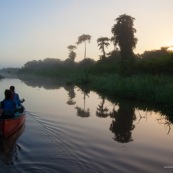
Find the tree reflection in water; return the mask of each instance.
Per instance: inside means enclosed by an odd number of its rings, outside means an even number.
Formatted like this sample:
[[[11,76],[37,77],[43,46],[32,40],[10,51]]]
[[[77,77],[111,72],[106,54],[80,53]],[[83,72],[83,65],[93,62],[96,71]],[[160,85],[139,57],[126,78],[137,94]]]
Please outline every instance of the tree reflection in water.
[[[132,130],[136,127],[132,124],[135,119],[135,110],[137,110],[137,115],[139,114],[139,119],[137,123],[139,123],[143,118],[147,119],[147,116],[152,112],[156,113],[157,111],[160,115],[160,118],[156,119],[158,123],[165,126],[168,130],[167,134],[169,134],[172,126],[173,126],[173,109],[171,109],[166,106],[161,107],[161,105],[152,105],[151,103],[147,104],[148,105],[138,102],[128,103],[126,104],[119,100],[115,99],[114,97],[112,101],[112,98],[109,98],[109,101],[116,103],[118,103],[119,109],[115,109],[114,107],[110,113],[109,110],[104,106],[105,104],[105,97],[101,95],[102,101],[98,106],[96,112],[96,116],[101,117],[105,117],[105,118],[109,116],[114,119],[113,120],[110,126],[110,131],[112,131],[115,135],[114,140],[124,143],[125,142],[129,142],[133,140],[132,137]],[[62,86],[68,91],[69,99],[67,102],[68,105],[73,105],[77,103],[74,100],[75,97],[74,86],[66,86],[66,84],[61,80],[52,80],[47,78],[29,77],[20,76],[20,80],[26,84],[26,85],[34,87],[42,87],[46,89],[60,89]],[[84,95],[84,106],[83,108],[76,106],[77,112],[77,116],[84,117],[89,117],[90,115],[90,111],[88,107],[86,110],[86,95],[87,97],[90,91],[86,88],[84,87],[80,89]],[[144,112],[147,114],[143,115],[140,115],[139,110]]]
[[[159,124],[163,124],[167,129],[168,127],[168,131],[167,134],[169,134],[172,126],[172,122],[170,121],[168,117],[162,115],[161,117],[157,119],[157,120]]]
[[[167,135],[170,133],[171,129],[171,128],[173,125],[173,120],[172,116],[169,116],[165,115],[159,111],[159,113],[158,111],[148,110],[149,109],[142,110],[136,109],[137,112],[139,117],[138,124],[141,123],[139,122],[143,120],[141,119],[146,119],[147,122],[148,116],[152,116],[153,113],[156,114],[158,113],[158,117],[157,116],[156,120],[160,125],[164,125],[165,128],[169,130],[167,130]]]
[[[86,88],[81,88],[80,91],[81,89],[83,96],[84,94],[83,100],[84,98],[84,108],[81,108],[77,106],[75,107],[77,111],[77,116],[84,117],[89,117],[90,115],[90,111],[88,107],[86,110],[86,96],[90,97],[89,96],[90,90],[89,90]]]
[[[119,109],[116,111],[114,107],[111,113],[110,111],[110,116],[114,119],[111,124],[110,127],[110,132],[111,130],[114,134],[114,138],[113,139],[118,142],[123,143],[127,143],[133,141],[132,136],[132,131],[135,127],[135,125],[133,125],[133,122],[136,118],[134,111],[135,110],[133,106],[128,103],[120,102],[119,101],[118,107],[119,105]]]
[[[101,102],[98,106],[96,113],[96,116],[100,117],[105,118],[109,116],[109,112],[107,111],[109,111],[107,107],[104,107],[105,101],[105,97],[103,96],[101,96],[102,101]]]
[[[76,96],[75,91],[74,92],[75,86],[73,85],[65,85],[64,88],[68,93],[69,98],[67,102],[68,105],[73,105],[77,103],[73,100]]]
[[[90,112],[88,108],[87,110],[81,108],[77,106],[75,107],[77,110],[77,116],[84,117],[89,117],[90,116]]]

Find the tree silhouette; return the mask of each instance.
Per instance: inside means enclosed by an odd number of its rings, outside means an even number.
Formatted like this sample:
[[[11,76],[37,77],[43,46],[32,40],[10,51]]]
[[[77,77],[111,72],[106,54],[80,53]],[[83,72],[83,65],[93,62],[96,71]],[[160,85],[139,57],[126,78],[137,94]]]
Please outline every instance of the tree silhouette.
[[[68,85],[64,86],[64,88],[67,92],[68,90],[68,95],[69,97],[67,103],[68,105],[72,105],[76,104],[76,101],[72,100],[76,97],[75,90],[74,92],[75,86],[73,85]]]
[[[88,117],[90,116],[90,112],[89,109],[86,109],[86,110],[77,106],[75,107],[77,110],[77,116],[79,116],[83,118]]]
[[[68,51],[72,51],[77,48],[75,45],[69,45],[67,48],[70,50]]]
[[[105,58],[106,57],[105,54],[106,54],[105,51],[105,47],[107,47],[111,44],[109,43],[110,39],[107,37],[101,37],[97,39],[97,42],[100,50],[102,51],[103,55],[102,57]]]
[[[133,125],[133,122],[136,118],[134,111],[133,105],[131,105],[128,103],[121,102],[120,104],[119,102],[119,109],[116,111],[114,108],[113,110],[110,114],[110,118],[111,117],[115,120],[113,120],[111,125],[110,126],[110,132],[111,130],[114,134],[115,135],[114,140],[121,143],[126,143],[132,141],[133,141],[132,136],[132,132],[131,132],[135,127],[135,125]]]
[[[133,23],[135,19],[135,18],[132,17],[128,15],[124,14],[122,15],[121,15],[117,18],[116,19],[117,23],[112,27],[112,31],[113,35],[112,39],[114,40],[114,44],[118,44],[118,46],[119,46],[122,59],[123,62],[130,62],[132,61],[134,56],[133,51],[133,50],[136,46],[137,40],[137,38],[135,38],[134,34],[136,31],[137,30],[133,28]]]
[[[84,98],[84,108],[81,108],[77,106],[75,107],[77,110],[77,116],[84,117],[89,117],[90,115],[90,111],[88,107],[86,110],[86,96],[90,97],[88,96],[90,95],[88,95],[90,91],[86,88],[81,88],[81,90],[84,95],[83,100]]]
[[[69,57],[73,62],[75,60],[76,54],[73,50],[77,48],[75,45],[70,45],[67,47],[69,50]]]
[[[74,51],[72,51],[69,53],[69,57],[73,62],[75,60],[76,54]]]
[[[86,58],[86,44],[87,40],[89,44],[90,43],[91,37],[92,36],[84,34],[78,37],[78,41],[75,43],[78,45],[84,42],[85,46],[84,59]]]

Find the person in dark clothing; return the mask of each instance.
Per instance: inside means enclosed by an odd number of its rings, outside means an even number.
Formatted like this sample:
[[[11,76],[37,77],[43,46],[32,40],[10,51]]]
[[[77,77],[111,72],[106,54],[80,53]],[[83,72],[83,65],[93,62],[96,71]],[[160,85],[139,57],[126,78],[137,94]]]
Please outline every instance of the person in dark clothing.
[[[10,89],[12,92],[11,100],[12,98],[15,102],[16,103],[17,109],[19,113],[23,113],[25,109],[23,105],[21,104],[26,100],[24,99],[20,99],[19,96],[15,91],[15,87],[14,86],[10,86]]]
[[[4,118],[10,118],[14,117],[16,109],[17,108],[16,105],[15,101],[11,99],[12,94],[11,90],[7,89],[6,89],[4,93],[5,94],[5,98],[4,100],[0,102],[1,118],[3,117]]]
[[[24,99],[20,99],[19,96],[15,91],[15,87],[14,86],[10,86],[10,90],[12,91],[12,96],[11,97],[15,102],[18,108],[19,107],[23,105],[20,103],[22,103],[26,100]]]

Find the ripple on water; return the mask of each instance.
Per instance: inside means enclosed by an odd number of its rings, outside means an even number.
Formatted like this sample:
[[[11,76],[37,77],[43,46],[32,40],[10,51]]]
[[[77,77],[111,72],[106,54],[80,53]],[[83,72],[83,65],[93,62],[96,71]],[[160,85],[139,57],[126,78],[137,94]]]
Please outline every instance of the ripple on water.
[[[80,149],[80,147],[73,138],[69,136],[68,132],[66,130],[66,125],[61,123],[61,124],[54,123],[53,121],[48,121],[40,118],[36,115],[28,115],[27,119],[27,123],[30,125],[26,127],[25,133],[23,137],[18,144],[22,150],[19,154],[19,159],[15,163],[15,165],[18,170],[19,171],[24,169],[27,172],[34,170],[34,172],[38,172],[42,170],[46,172],[50,171],[53,172],[57,172],[57,170],[61,172],[94,172],[90,167],[85,165],[87,165],[86,161],[81,158],[78,152]]]
[[[16,172],[40,172],[44,173],[51,172],[51,173],[58,172],[76,173],[77,172],[87,173],[89,172],[93,173],[100,172],[106,173],[116,172],[120,173],[129,172],[127,173],[134,172],[161,172],[165,171],[164,166],[172,163],[161,163],[165,159],[160,157],[160,152],[167,153],[162,155],[170,157],[173,155],[164,150],[157,148],[140,144],[136,145],[125,145],[112,141],[105,141],[104,138],[97,138],[95,134],[91,134],[91,131],[80,127],[80,125],[74,124],[70,126],[67,122],[60,119],[57,121],[52,120],[48,120],[41,116],[42,115],[34,114],[32,115],[27,115],[27,118],[25,131],[20,139],[17,143],[15,147],[17,159],[14,159],[14,163],[13,167],[15,168]],[[170,168],[167,172],[172,170]],[[99,134],[99,131],[95,132]],[[155,153],[159,153],[158,155]]]

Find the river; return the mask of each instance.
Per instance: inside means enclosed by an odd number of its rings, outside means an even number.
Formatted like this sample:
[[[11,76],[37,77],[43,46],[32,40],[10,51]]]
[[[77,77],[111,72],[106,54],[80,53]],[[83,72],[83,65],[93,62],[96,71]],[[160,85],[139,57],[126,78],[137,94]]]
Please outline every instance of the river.
[[[102,173],[160,173],[173,171],[173,138],[172,121],[170,115],[164,114],[164,111],[150,107],[144,106],[133,101],[119,100],[112,101],[104,96],[92,91],[72,85],[63,85],[60,81],[56,80],[32,78],[26,78],[6,78],[0,80],[0,100],[4,99],[4,90],[14,85],[21,98],[26,98],[24,104],[26,111],[26,120],[24,126],[12,136],[5,140],[1,138],[0,145],[0,172],[17,173]]]

